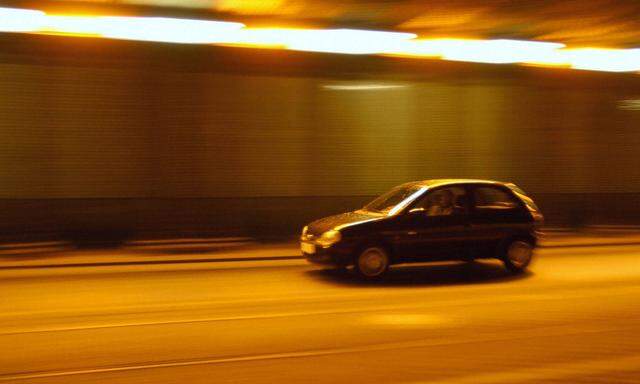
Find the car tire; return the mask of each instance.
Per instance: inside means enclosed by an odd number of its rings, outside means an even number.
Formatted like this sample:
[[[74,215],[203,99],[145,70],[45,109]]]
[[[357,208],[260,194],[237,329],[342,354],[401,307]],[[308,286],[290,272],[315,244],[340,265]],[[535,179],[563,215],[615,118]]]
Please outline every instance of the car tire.
[[[364,247],[354,260],[354,271],[362,278],[370,280],[379,279],[387,273],[390,265],[390,259],[388,251],[383,247],[376,245]]]
[[[519,238],[508,240],[501,248],[499,258],[501,259],[505,266],[511,273],[518,274],[525,272],[532,260],[535,246],[530,240]]]

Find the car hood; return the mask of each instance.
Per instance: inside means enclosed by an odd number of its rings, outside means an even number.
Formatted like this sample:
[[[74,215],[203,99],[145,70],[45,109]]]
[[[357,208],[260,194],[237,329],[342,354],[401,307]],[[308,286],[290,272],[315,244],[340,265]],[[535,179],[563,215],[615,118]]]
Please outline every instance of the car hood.
[[[363,222],[382,219],[386,217],[385,215],[360,210],[331,216],[314,221],[308,225],[308,233],[318,237],[323,233],[341,226],[357,224]]]

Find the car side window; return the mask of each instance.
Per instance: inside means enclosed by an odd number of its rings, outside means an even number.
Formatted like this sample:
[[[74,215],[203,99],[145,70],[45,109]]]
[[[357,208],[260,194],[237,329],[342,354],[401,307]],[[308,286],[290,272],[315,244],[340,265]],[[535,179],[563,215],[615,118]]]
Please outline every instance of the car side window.
[[[445,216],[462,214],[466,212],[465,195],[465,189],[461,187],[448,187],[446,188],[440,188],[429,193],[412,209],[418,209],[423,211],[428,216]]]
[[[475,207],[479,209],[510,209],[517,208],[519,205],[515,198],[505,191],[501,189],[493,187],[479,187],[474,190]]]

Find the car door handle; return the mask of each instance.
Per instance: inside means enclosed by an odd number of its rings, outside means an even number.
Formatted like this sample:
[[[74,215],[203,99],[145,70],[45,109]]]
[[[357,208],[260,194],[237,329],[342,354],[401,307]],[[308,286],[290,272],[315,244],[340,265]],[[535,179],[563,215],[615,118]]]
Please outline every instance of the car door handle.
[[[417,231],[408,231],[407,234],[410,235],[417,235]]]

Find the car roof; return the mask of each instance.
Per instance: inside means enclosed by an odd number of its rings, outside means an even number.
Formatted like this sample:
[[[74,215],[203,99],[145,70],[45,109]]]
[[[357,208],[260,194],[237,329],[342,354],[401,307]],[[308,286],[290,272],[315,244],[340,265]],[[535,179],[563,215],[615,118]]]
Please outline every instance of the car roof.
[[[431,179],[427,180],[417,181],[413,184],[424,186],[430,188],[438,186],[458,184],[482,184],[503,185],[507,185],[511,183],[507,183],[493,180],[475,179]]]

